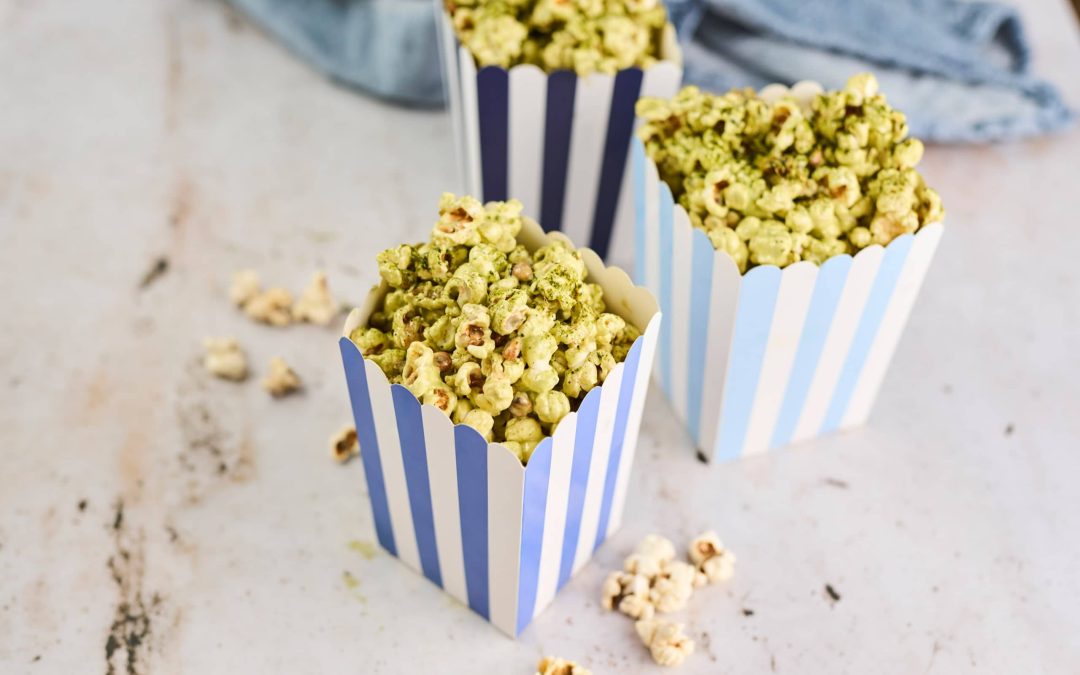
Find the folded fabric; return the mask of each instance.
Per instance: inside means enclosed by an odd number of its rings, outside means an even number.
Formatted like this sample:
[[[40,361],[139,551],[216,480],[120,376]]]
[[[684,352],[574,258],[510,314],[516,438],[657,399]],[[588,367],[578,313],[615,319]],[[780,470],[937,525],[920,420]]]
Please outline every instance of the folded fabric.
[[[1017,13],[995,3],[942,0],[666,0],[684,47],[686,81],[716,91],[812,78],[828,88],[840,88],[852,73],[874,71],[893,106],[908,112],[912,133],[929,141],[987,142],[1035,135],[1060,130],[1074,117],[1052,86],[1033,77],[1029,72],[1030,50]],[[409,105],[434,106],[443,102],[434,4],[431,0],[231,0],[300,56],[332,77],[376,95]]]
[[[380,97],[407,105],[430,107],[442,105],[444,100],[435,19],[436,4],[431,0],[230,0],[233,4],[299,56],[334,79]]]

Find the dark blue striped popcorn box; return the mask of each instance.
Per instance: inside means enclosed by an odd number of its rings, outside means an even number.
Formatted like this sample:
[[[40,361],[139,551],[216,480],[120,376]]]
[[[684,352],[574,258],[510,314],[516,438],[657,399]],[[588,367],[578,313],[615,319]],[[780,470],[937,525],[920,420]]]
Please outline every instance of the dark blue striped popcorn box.
[[[470,426],[454,424],[436,407],[421,404],[405,386],[389,383],[381,369],[363,357],[348,335],[365,321],[387,291],[385,283],[371,292],[363,305],[349,315],[340,344],[378,541],[382,547],[510,636],[517,636],[620,525],[661,319],[655,299],[647,290],[635,286],[621,269],[605,266],[593,251],[581,250],[591,281],[602,286],[609,308],[642,330],[626,358],[560,423],[554,435],[541,441],[525,467],[504,445],[488,442]],[[536,223],[526,219],[518,241],[533,251],[560,233],[545,234]]]
[[[705,458],[731,460],[865,423],[941,237],[943,225],[935,222],[889,243],[830,258],[819,266],[805,260],[782,269],[771,265],[757,266],[742,274],[727,252],[716,251],[704,231],[693,227],[685,210],[677,203],[638,139],[634,140],[632,153],[635,212],[635,281],[656,293],[664,316],[655,366],[655,377]],[[797,99],[809,98],[822,90],[808,81],[791,88]],[[774,85],[761,91],[762,98],[784,95],[788,88]]]
[[[506,69],[490,66],[478,69],[472,55],[458,42],[449,20],[440,7],[442,53],[447,94],[465,191],[486,201],[516,198],[523,202],[525,214],[538,219],[546,231],[561,230],[577,246],[587,246],[607,260],[615,233],[622,232],[628,245],[632,236],[633,208],[630,197],[628,162],[630,142],[635,124],[635,102],[642,96],[672,97],[678,90],[682,76],[681,56],[672,25],[667,25],[659,62],[649,67],[624,69],[613,75],[594,73],[583,77],[568,69],[548,73],[529,63]]]

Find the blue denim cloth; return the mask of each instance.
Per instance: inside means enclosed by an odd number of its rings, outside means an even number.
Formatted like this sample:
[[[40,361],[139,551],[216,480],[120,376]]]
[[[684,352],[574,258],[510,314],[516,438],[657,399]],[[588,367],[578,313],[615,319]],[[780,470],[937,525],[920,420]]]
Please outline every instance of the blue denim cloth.
[[[444,98],[433,0],[229,0],[296,54],[334,79],[383,98],[407,105],[430,107],[441,106]]]
[[[1053,87],[1029,73],[1030,49],[1016,11],[997,3],[950,0],[667,0],[684,48],[687,81],[719,92],[732,87],[814,79],[828,88],[840,87],[852,73],[869,70],[876,73],[891,103],[908,113],[913,134],[932,141],[985,142],[1030,136],[1063,129],[1074,117]],[[437,106],[443,99],[433,0],[231,0],[257,22],[316,67],[339,80],[385,98],[412,105]]]

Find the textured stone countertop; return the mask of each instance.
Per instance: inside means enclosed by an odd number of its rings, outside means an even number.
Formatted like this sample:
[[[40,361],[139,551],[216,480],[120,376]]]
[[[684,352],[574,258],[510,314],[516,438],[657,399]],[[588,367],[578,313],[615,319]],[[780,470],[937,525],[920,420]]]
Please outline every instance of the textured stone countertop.
[[[424,235],[439,191],[454,187],[450,128],[445,114],[392,108],[329,85],[216,1],[118,0],[112,4],[0,0],[0,279],[4,307],[0,344],[0,667],[3,673],[527,673],[546,652],[578,659],[598,673],[656,672],[626,619],[598,608],[599,582],[642,535],[656,530],[680,540],[714,527],[740,557],[734,581],[699,593],[683,615],[700,647],[683,673],[1068,673],[1080,663],[1080,273],[1075,257],[1080,247],[1080,128],[1059,137],[987,148],[931,147],[924,170],[946,198],[950,224],[868,427],[736,464],[702,466],[657,390],[646,413],[624,527],[515,643],[375,547],[360,462],[339,466],[328,457],[327,437],[349,418],[334,328],[263,328],[244,319],[223,299],[232,270],[254,266],[267,281],[299,290],[320,267],[341,299],[356,303],[374,280],[373,254],[391,243]],[[1039,70],[1080,107],[1080,36],[1065,0],[1024,3]],[[274,401],[252,380],[240,385],[207,378],[198,364],[204,335],[237,335],[260,373],[271,356],[284,355],[308,383],[302,396]],[[160,258],[168,269],[141,284]]]

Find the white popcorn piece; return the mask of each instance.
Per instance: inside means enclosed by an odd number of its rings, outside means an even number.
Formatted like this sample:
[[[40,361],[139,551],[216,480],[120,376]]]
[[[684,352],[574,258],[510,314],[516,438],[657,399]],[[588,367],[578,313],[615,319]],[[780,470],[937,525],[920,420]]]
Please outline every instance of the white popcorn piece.
[[[730,552],[726,552],[722,554],[709,559],[702,563],[702,572],[706,577],[710,583],[714,583],[726,581],[731,579],[734,573],[734,569],[736,558],[734,554]]]
[[[681,665],[694,651],[695,643],[684,634],[684,624],[666,621],[662,619],[646,619],[635,622],[635,629],[642,641],[648,648],[653,659],[659,665],[669,667]]]
[[[649,584],[647,578],[619,571],[612,571],[605,580],[602,587],[602,606],[607,610],[615,609],[623,597],[630,595],[648,596]]]
[[[289,325],[292,320],[292,311],[293,297],[285,288],[271,288],[254,296],[247,301],[243,308],[246,314],[254,320],[274,326],[280,327]]]
[[[536,675],[592,675],[589,670],[572,661],[558,657],[545,656],[538,664],[537,667]]]
[[[613,570],[603,582],[601,604],[607,610],[617,609],[621,612],[635,618],[640,618],[653,613],[649,597],[650,589],[649,579],[643,576]]]
[[[622,586],[621,579],[624,573],[613,571],[606,577],[601,589],[601,603],[604,609],[611,610],[615,608],[615,600],[621,596],[622,592]]]
[[[247,377],[248,369],[246,357],[235,338],[227,337],[225,338],[206,338],[203,343],[206,352],[204,358],[203,363],[206,370],[213,375],[220,378],[235,381],[242,381]]]
[[[655,534],[648,535],[639,543],[635,552],[640,555],[652,558],[661,562],[665,562],[674,559],[676,553],[674,545],[669,539]]]
[[[688,563],[678,560],[671,560],[663,564],[659,578],[662,579],[668,579],[680,586],[687,587],[693,587],[696,575],[696,571],[694,567]]]
[[[229,298],[232,303],[238,307],[244,307],[248,302],[259,294],[261,289],[261,283],[258,275],[254,270],[246,269],[234,273],[232,283],[229,292]]]
[[[642,575],[651,579],[660,573],[663,561],[658,558],[653,557],[639,553],[633,553],[624,560],[624,570],[629,573]]]
[[[270,362],[268,375],[262,381],[263,388],[273,396],[277,398],[282,397],[297,391],[301,388],[301,381],[298,375],[288,365],[282,357],[273,357]]]
[[[655,608],[647,596],[635,595],[634,594],[623,596],[618,605],[618,610],[623,614],[635,620],[648,619],[653,617],[655,613]]]
[[[677,611],[685,607],[687,602],[693,593],[697,571],[693,566],[681,561],[672,560],[664,563],[661,572],[653,579],[649,597],[656,610],[664,613]]]
[[[292,310],[293,318],[297,321],[304,322],[304,321],[323,326],[330,324],[340,312],[340,306],[334,299],[330,293],[326,275],[322,272],[315,272],[309,285],[301,294],[293,306]]]
[[[360,451],[357,433],[355,427],[351,425],[345,425],[335,434],[331,437],[330,442],[331,451],[334,459],[341,463],[346,462],[354,456],[358,455]]]
[[[707,531],[698,536],[690,543],[688,553],[691,560],[711,583],[726,581],[733,577],[736,560],[735,554],[725,548],[715,532]]]
[[[710,530],[700,534],[691,541],[688,547],[688,556],[693,564],[699,565],[719,552],[723,550],[723,545],[715,532]]]

